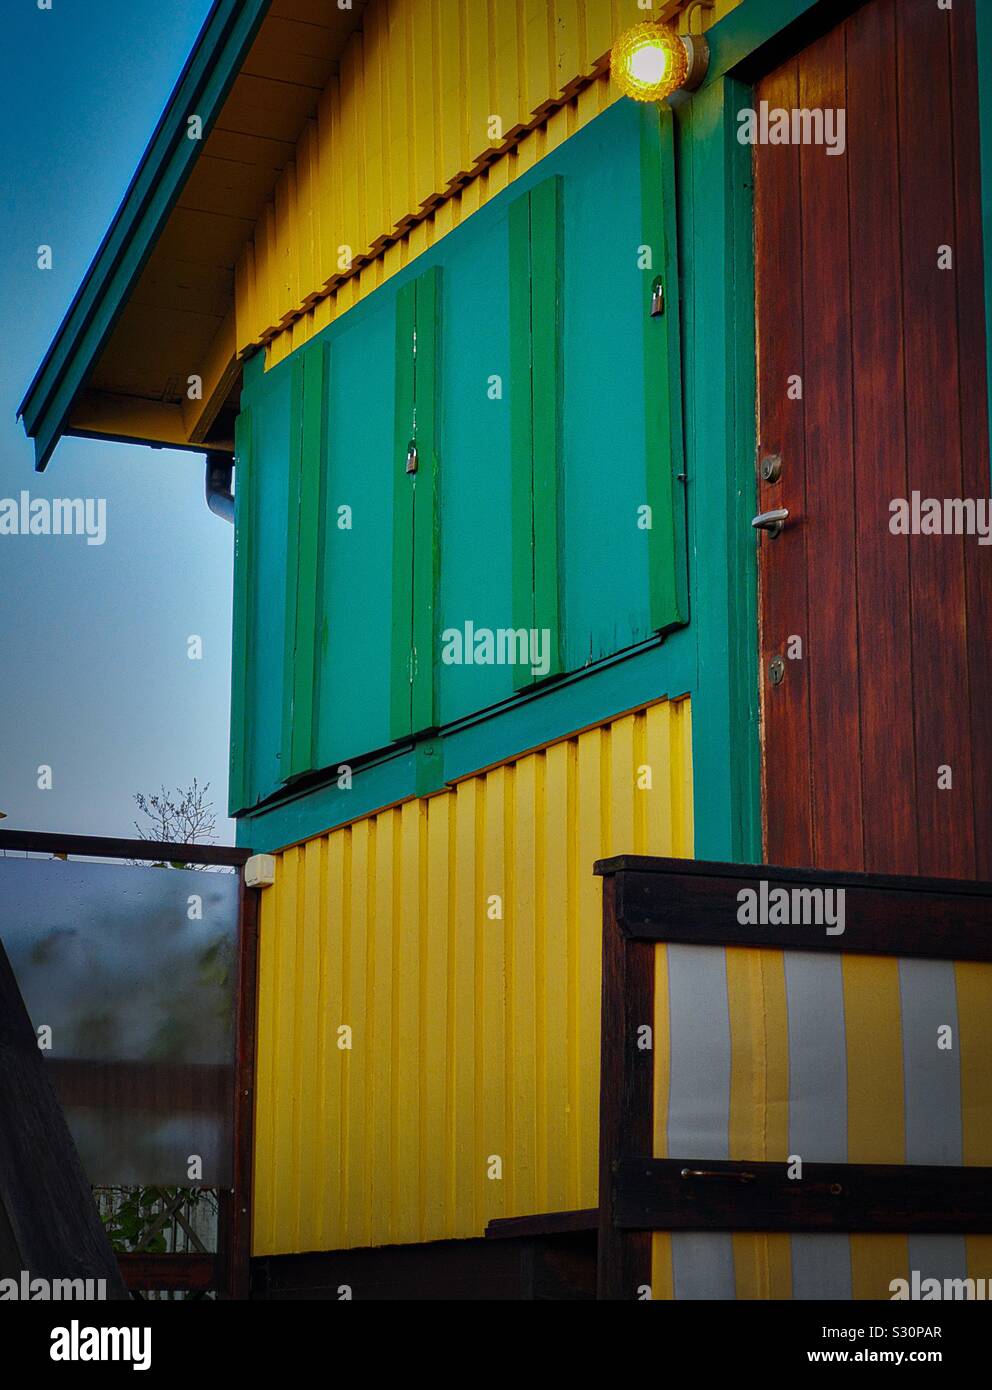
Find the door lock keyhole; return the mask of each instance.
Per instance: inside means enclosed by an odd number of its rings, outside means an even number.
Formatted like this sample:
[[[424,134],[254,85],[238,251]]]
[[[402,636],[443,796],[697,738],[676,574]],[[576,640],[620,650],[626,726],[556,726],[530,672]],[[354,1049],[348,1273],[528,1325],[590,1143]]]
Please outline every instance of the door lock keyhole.
[[[768,484],[776,483],[780,480],[782,472],[782,457],[777,454],[766,455],[761,461],[760,468],[760,474],[762,481]]]

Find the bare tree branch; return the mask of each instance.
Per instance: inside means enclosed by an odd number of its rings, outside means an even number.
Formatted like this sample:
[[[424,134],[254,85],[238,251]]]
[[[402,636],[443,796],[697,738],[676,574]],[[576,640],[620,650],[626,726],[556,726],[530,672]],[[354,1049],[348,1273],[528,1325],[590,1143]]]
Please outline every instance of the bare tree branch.
[[[144,821],[135,820],[134,825],[139,839],[180,844],[211,844],[216,842],[216,814],[208,797],[210,782],[201,787],[195,777],[189,786],[169,789],[162,786],[158,792],[150,795],[140,792],[134,795],[135,804]]]

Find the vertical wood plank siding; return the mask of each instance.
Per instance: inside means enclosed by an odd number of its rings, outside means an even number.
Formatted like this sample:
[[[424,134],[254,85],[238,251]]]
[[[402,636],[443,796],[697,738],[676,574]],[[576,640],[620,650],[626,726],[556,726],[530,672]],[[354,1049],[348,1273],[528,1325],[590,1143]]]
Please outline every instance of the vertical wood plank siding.
[[[441,267],[431,267],[416,282],[415,376],[415,417],[413,437],[419,451],[420,467],[413,477],[414,495],[413,539],[412,724],[414,734],[437,726],[435,635],[440,556],[439,457],[439,402],[440,388],[439,357],[441,333]]]
[[[322,496],[326,377],[329,345],[314,342],[294,365],[293,399],[299,406],[291,413],[290,482],[287,533],[287,565],[282,758],[287,780],[312,772],[315,764],[313,731],[316,672],[316,645],[314,639],[319,591],[319,518]]]
[[[490,1218],[595,1206],[597,1195],[601,883],[591,874],[594,860],[620,850],[687,856],[692,854],[691,734],[689,701],[659,703],[459,783],[429,800],[411,800],[281,854],[274,887],[261,896],[254,1236],[256,1255],[480,1236]],[[352,1049],[338,1049],[340,1026],[352,1029]],[[489,917],[493,898],[502,900],[502,920]],[[502,1178],[489,1177],[494,1157],[502,1161]]]
[[[675,493],[685,472],[683,445],[680,291],[678,268],[676,200],[665,192],[676,188],[673,115],[670,109],[649,107],[642,116],[641,167],[644,247],[651,259],[645,267],[645,291],[661,279],[662,310],[659,316],[644,315],[645,427],[647,473],[645,493],[655,521],[648,535],[652,627],[661,631],[688,620],[685,520],[681,500]]]
[[[562,409],[562,364],[563,180],[559,174],[539,184],[510,208],[512,480],[513,570],[513,627],[548,633],[549,675],[561,673],[559,534]],[[514,684],[518,689],[535,683],[531,668],[520,664],[514,670]]]
[[[251,771],[246,766],[247,751],[251,746],[252,733],[250,718],[248,670],[252,657],[250,643],[253,620],[250,606],[252,590],[250,580],[253,562],[252,545],[254,531],[252,435],[252,417],[250,409],[240,414],[236,423],[236,456],[239,481],[235,501],[236,518],[235,533],[231,723],[229,773],[229,800],[232,807],[247,803]]]
[[[824,159],[813,146],[756,147],[754,176],[759,387],[759,456],[780,455],[783,477],[759,485],[758,511],[784,506],[795,520],[783,545],[760,542],[762,710],[767,862],[972,878],[988,875],[992,860],[992,668],[987,637],[992,608],[992,566],[988,552],[965,536],[891,535],[897,498],[981,499],[989,491],[988,418],[982,374],[971,367],[987,355],[983,306],[975,291],[982,259],[978,100],[980,75],[973,0],[962,0],[948,13],[923,0],[872,0],[761,82],[754,95],[774,108],[846,109],[846,155]],[[800,640],[803,654],[777,686],[767,676],[770,661]],[[925,79],[929,101],[923,113],[912,94]],[[941,269],[944,245],[954,248],[954,272]],[[792,379],[802,380],[802,400],[790,399]]]
[[[361,30],[350,41],[337,76],[330,81],[280,178],[274,199],[243,252],[236,270],[236,319],[239,356],[280,335],[274,360],[279,360],[366,294],[616,99],[607,71],[612,40],[630,25],[677,13],[678,2],[656,4],[650,16],[631,0],[442,0],[371,0]],[[712,24],[738,2],[720,0],[706,18]]]
[[[559,557],[560,470],[562,442],[563,280],[563,179],[558,176],[540,183],[531,193],[531,334],[533,553],[533,628],[549,634],[550,675],[562,671],[560,626]]]
[[[395,396],[395,422],[392,466],[395,478],[393,514],[393,585],[394,607],[392,637],[390,734],[395,740],[411,733],[412,643],[413,608],[414,483],[406,473],[404,461],[414,438],[415,418],[415,348],[417,281],[411,281],[400,289],[396,302]]]
[[[396,740],[437,726],[436,678],[434,656],[439,562],[439,486],[438,429],[441,268],[433,267],[401,289],[397,299],[394,457],[393,592],[397,610],[393,622],[390,735]],[[419,462],[414,472],[407,472],[408,451],[415,445]]]

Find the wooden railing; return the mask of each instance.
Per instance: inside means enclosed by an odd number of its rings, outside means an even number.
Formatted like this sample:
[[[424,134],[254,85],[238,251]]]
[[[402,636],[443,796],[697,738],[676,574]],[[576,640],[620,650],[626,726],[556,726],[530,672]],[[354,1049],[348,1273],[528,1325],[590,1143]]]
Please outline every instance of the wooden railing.
[[[676,1158],[655,1158],[655,1049],[642,1043],[655,1018],[656,947],[667,942],[715,948],[740,947],[970,962],[992,962],[992,884],[732,865],[624,856],[599,862],[594,870],[603,877],[603,950],[599,1265],[598,1294],[603,1300],[650,1297],[652,1231],[983,1233],[992,1231],[992,1168],[911,1164],[804,1163],[799,1181],[784,1162],[732,1161],[704,1152]],[[816,894],[793,898],[795,890],[842,892],[843,923],[813,922]],[[799,912],[767,912],[777,890],[784,890]],[[974,1059],[974,1066],[988,1067],[988,1059]]]

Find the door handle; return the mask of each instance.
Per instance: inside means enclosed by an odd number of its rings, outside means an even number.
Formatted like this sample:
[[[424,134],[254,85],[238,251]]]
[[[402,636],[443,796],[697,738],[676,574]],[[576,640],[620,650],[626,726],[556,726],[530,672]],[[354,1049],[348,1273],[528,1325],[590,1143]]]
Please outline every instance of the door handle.
[[[771,538],[778,537],[790,515],[788,509],[781,508],[759,514],[754,517],[751,524],[754,529],[766,531]]]

